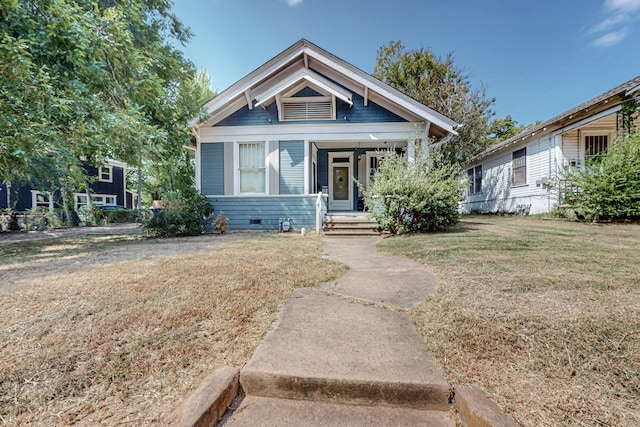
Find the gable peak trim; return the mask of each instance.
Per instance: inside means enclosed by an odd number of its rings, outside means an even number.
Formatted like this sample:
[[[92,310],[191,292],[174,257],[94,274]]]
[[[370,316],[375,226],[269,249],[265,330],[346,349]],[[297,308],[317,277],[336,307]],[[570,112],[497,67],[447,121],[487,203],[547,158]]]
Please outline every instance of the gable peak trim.
[[[330,95],[340,99],[352,106],[353,105],[352,94],[319,74],[307,68],[302,68],[263,92],[255,96],[256,101],[255,106],[260,106],[264,104],[291,87],[296,85],[304,80],[314,87],[326,92],[325,95]]]

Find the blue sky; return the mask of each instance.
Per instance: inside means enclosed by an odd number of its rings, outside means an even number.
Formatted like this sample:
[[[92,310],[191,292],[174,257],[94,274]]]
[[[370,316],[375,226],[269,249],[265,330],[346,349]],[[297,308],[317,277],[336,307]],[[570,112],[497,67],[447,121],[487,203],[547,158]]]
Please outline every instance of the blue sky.
[[[551,118],[640,74],[640,0],[286,0],[174,0],[174,12],[196,35],[182,51],[199,68],[205,68],[211,76],[213,89],[222,91],[303,37],[368,73],[374,70],[378,48],[399,39],[407,49],[428,49],[441,56],[453,51],[456,65],[471,74],[473,87],[487,86],[487,96],[497,99],[493,108],[498,118],[510,115],[520,123],[530,123]]]

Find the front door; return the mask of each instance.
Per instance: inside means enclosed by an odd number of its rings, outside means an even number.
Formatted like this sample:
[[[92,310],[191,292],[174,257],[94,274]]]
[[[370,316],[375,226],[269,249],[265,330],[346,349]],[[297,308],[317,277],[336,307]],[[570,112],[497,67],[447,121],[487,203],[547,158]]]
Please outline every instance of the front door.
[[[353,183],[352,174],[353,152],[347,153],[329,153],[329,202],[328,209],[333,211],[340,210],[344,210],[348,211],[353,210]]]

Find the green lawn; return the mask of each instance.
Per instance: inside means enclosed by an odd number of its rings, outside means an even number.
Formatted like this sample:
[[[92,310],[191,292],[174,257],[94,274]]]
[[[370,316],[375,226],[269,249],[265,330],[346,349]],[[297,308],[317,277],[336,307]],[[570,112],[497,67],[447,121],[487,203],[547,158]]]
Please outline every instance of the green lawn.
[[[428,344],[453,384],[475,383],[485,387],[500,406],[523,425],[640,425],[640,224],[599,224],[556,221],[532,217],[506,217],[476,216],[463,218],[460,224],[446,233],[386,239],[378,245],[381,250],[408,256],[424,264],[437,273],[440,283],[437,293],[412,312]]]

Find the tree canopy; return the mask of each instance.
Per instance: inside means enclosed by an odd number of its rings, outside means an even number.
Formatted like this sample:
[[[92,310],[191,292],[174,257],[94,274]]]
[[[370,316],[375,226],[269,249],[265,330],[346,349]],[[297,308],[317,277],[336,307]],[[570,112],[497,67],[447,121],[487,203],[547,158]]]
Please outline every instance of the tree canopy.
[[[459,135],[451,139],[444,148],[445,157],[451,162],[462,163],[489,146],[516,134],[521,130],[525,130],[527,126],[519,125],[509,116],[491,121],[494,114],[491,108],[496,99],[488,97],[486,87],[474,88],[470,80],[470,74],[457,67],[454,63],[454,57],[451,52],[443,58],[424,48],[417,50],[407,50],[400,41],[392,41],[386,46],[382,46],[378,51],[373,76],[420,102],[453,119],[462,125],[457,131]]]
[[[429,50],[423,49],[407,51],[400,41],[393,41],[378,50],[377,62],[372,75],[409,96],[462,124],[458,131],[459,135],[451,140],[444,148],[446,156],[451,162],[463,162],[480,151],[488,145],[487,136],[489,132],[489,120],[493,113],[490,108],[495,100],[486,96],[486,88],[474,89],[471,84],[469,75],[454,65],[454,56],[450,53],[444,58],[439,57]]]
[[[166,160],[182,156],[182,148],[190,139],[186,122],[197,115],[199,107],[195,71],[192,63],[185,58],[175,45],[189,41],[190,31],[171,13],[171,0],[148,0],[137,2],[118,0],[11,0],[0,3],[0,78],[3,83],[0,93],[0,178],[10,181],[17,180],[45,187],[49,185],[55,188],[76,187],[86,181],[82,162],[98,165],[106,158],[113,157],[138,167],[145,160]]]
[[[533,124],[520,124],[508,114],[505,118],[497,118],[492,121],[490,125],[488,137],[492,143],[491,145],[504,141],[525,131],[540,123],[539,121]]]

